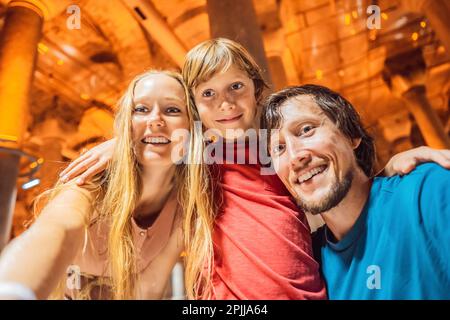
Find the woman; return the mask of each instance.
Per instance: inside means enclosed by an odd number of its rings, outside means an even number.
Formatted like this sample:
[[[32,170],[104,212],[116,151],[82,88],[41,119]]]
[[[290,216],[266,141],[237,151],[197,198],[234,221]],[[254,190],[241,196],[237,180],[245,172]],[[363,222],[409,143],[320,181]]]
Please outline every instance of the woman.
[[[181,253],[183,245],[179,208],[177,198],[178,184],[184,179],[185,166],[174,164],[183,156],[175,152],[180,144],[186,142],[182,134],[175,140],[173,133],[189,133],[193,126],[187,90],[179,74],[165,71],[150,71],[137,76],[131,83],[119,103],[115,124],[116,142],[110,165],[104,174],[98,175],[86,186],[82,188],[70,183],[65,185],[59,184],[52,190],[49,201],[31,228],[15,240],[5,249],[0,262],[0,281],[15,282],[25,285],[32,289],[38,298],[48,297],[65,273],[69,265],[76,265],[71,269],[81,271],[81,291],[66,290],[66,294],[76,299],[81,297],[125,299],[142,298],[151,299],[162,298],[170,274]]]

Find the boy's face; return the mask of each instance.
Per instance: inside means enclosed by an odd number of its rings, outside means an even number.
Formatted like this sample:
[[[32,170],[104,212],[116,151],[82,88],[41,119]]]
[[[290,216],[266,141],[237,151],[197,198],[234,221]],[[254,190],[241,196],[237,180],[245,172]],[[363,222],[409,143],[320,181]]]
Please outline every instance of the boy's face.
[[[201,83],[193,90],[195,101],[199,114],[201,120],[207,129],[217,129],[222,136],[227,139],[234,139],[243,134],[236,131],[236,128],[246,130],[254,127],[257,105],[255,97],[255,90],[253,80],[248,77],[247,73],[232,65],[226,72],[216,74],[207,81]]]

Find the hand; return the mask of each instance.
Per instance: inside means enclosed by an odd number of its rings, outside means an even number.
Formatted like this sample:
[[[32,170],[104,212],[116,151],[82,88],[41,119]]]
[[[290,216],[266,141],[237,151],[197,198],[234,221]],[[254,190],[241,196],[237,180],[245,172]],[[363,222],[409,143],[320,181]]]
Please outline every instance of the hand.
[[[60,175],[60,181],[65,183],[77,177],[76,184],[80,186],[84,184],[85,182],[96,174],[105,170],[107,164],[111,161],[116,141],[116,139],[114,138],[94,147],[69,164],[69,166],[62,171]]]
[[[384,174],[387,176],[392,176],[397,174],[402,175],[406,174],[412,171],[418,165],[422,163],[429,162],[434,162],[447,169],[450,169],[450,150],[443,149],[441,150],[433,149],[429,147],[423,146],[421,147],[415,148],[395,155],[391,158],[384,169]]]

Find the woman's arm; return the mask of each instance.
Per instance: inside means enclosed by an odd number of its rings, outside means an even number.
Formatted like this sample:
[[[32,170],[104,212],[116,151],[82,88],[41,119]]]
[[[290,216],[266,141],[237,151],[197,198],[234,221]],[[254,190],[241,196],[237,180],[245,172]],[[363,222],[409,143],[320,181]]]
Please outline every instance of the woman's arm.
[[[53,199],[49,202],[30,229],[14,240],[5,248],[0,257],[0,282],[13,282],[22,284],[34,291],[38,299],[46,299],[65,273],[68,266],[73,260],[82,244],[88,216],[91,209],[91,204],[89,192],[73,185],[66,187]]]

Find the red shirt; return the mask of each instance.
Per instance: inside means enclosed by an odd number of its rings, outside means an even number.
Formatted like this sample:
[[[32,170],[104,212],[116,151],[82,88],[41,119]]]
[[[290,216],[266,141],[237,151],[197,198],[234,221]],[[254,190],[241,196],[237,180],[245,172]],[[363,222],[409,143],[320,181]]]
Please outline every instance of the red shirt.
[[[223,203],[217,217],[213,234],[214,248],[213,286],[215,299],[326,299],[326,289],[319,272],[319,264],[313,258],[310,230],[305,215],[298,208],[287,190],[276,175],[260,175],[261,164],[249,164],[249,148],[245,147],[246,164],[231,164],[227,163],[215,165],[222,190]],[[234,150],[242,149],[244,144],[234,144]]]

